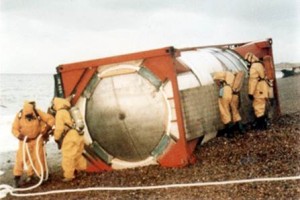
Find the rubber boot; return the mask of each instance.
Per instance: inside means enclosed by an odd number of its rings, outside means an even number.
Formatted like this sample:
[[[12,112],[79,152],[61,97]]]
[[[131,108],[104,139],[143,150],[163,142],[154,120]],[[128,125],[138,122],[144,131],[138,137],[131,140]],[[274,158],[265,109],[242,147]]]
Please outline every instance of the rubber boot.
[[[251,129],[255,130],[259,130],[260,128],[260,126],[261,122],[259,121],[261,121],[259,116],[257,119],[257,116],[251,126]]]
[[[231,123],[225,124],[225,131],[227,138],[233,138],[234,136],[234,129],[233,131],[234,127],[234,124],[230,122]]]
[[[32,176],[28,176],[25,180],[26,183],[34,183],[40,180],[39,179],[39,178],[34,175],[30,175]]]
[[[258,117],[257,120],[257,125],[256,129],[258,130],[262,130],[262,125],[263,121],[262,123],[263,119],[263,115],[262,117]]]
[[[63,177],[62,182],[70,182],[75,178],[64,178]]]
[[[13,187],[15,188],[19,188],[20,186],[20,182],[21,176],[15,176],[14,179],[14,183]]]
[[[245,131],[243,124],[242,125],[241,121],[237,121],[239,122],[236,122],[238,129],[239,133],[242,135],[246,133],[246,129]]]
[[[258,118],[258,129],[261,130],[266,130],[267,128],[267,120],[265,115]]]
[[[28,176],[25,180],[26,183],[30,183],[33,179],[33,176]]]
[[[267,130],[268,128],[268,118],[266,114],[264,117],[264,121],[263,126],[264,130]]]

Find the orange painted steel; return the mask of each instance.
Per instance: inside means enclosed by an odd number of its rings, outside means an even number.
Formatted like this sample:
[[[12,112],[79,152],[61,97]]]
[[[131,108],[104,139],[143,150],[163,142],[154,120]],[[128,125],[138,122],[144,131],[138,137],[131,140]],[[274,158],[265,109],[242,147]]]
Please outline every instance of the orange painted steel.
[[[178,124],[179,132],[179,139],[176,143],[168,145],[171,146],[168,150],[164,152],[163,156],[160,156],[158,160],[159,163],[164,166],[184,166],[188,164],[190,159],[191,154],[189,154],[185,134],[184,124],[183,117],[182,108],[179,91],[177,79],[176,70],[174,66],[174,57],[169,55],[170,56],[160,56],[146,59],[143,64],[155,74],[163,81],[167,80],[167,79],[171,81],[172,85],[175,105],[176,115],[176,119]]]
[[[167,47],[163,48],[135,53],[134,53],[123,55],[110,57],[80,62],[65,64],[61,65],[57,67],[57,71],[63,73],[67,71],[71,71],[75,70],[84,69],[90,67],[97,67],[101,65],[105,65],[110,64],[124,62],[128,61],[141,59],[145,59],[153,57],[168,55],[173,54],[174,48],[172,47]]]
[[[262,41],[252,42],[245,44],[241,46],[235,47],[234,50],[239,53],[242,57],[244,57],[246,53],[251,52],[257,56],[255,57],[262,58],[267,55],[272,56],[273,58],[272,47],[272,41],[271,39],[267,39]]]
[[[111,171],[113,170],[111,166],[107,165],[105,162],[98,158],[93,158],[95,157],[91,158],[93,160],[87,160],[89,161],[88,164],[87,169],[86,171],[90,172],[107,171]]]

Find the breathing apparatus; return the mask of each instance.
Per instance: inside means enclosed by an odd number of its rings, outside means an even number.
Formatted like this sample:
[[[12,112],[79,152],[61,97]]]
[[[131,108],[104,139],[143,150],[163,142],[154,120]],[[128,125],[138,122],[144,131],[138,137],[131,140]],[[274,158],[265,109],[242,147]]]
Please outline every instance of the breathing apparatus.
[[[49,108],[48,107],[47,113],[52,115],[54,118],[56,114],[56,112],[53,106],[53,102]]]
[[[83,118],[81,113],[78,107],[76,106],[74,106],[69,109],[69,112],[73,121],[73,123],[72,128],[78,131],[79,135],[83,135],[84,133],[83,131],[84,127],[85,127]],[[72,101],[72,100],[75,96],[75,94],[73,94],[69,96],[65,99],[70,102]]]
[[[74,124],[73,123],[73,128],[77,130],[79,134],[79,135],[83,135],[84,131],[83,133],[84,126],[85,127],[83,118],[81,113],[78,107],[74,106],[72,107],[71,107],[69,111],[73,120]]]
[[[82,114],[77,106],[70,107],[72,108],[67,109],[71,116],[72,120],[72,124],[65,124],[69,129],[73,129],[77,130],[77,131],[79,135],[83,135],[84,134],[83,130],[85,126],[85,125]],[[51,103],[51,106],[49,107],[47,112],[55,117],[57,111],[56,110],[54,107],[54,98]],[[67,101],[70,102],[76,96],[73,94],[66,98]]]

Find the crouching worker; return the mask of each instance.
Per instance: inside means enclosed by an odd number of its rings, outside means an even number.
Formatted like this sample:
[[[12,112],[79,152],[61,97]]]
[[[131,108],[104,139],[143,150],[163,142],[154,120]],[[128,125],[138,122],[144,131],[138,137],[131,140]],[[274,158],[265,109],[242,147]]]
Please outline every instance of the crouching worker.
[[[75,170],[85,170],[87,166],[87,163],[85,159],[82,154],[84,149],[84,141],[82,133],[80,130],[76,130],[74,126],[74,122],[69,111],[71,105],[69,101],[65,99],[61,98],[53,98],[53,107],[56,112],[55,119],[55,125],[54,138],[62,152],[62,166],[64,179],[62,180],[65,182],[72,181],[75,177]]]
[[[14,179],[14,187],[20,187],[20,182],[25,162],[29,168],[26,170],[27,176],[26,182],[30,182],[33,178],[34,174],[34,170],[33,167],[35,168],[39,176],[45,172],[45,160],[44,144],[46,141],[48,130],[50,130],[54,124],[54,117],[40,110],[35,108],[35,102],[25,101],[22,110],[18,112],[14,120],[12,127],[12,132],[15,137],[19,139],[19,144],[16,156],[16,159],[13,171]],[[24,142],[25,137],[27,137],[26,142],[29,152],[29,158],[26,152],[23,152],[23,148]],[[43,172],[41,172],[41,168],[38,159],[42,162]],[[37,156],[36,149],[37,151],[36,145],[38,141],[38,152],[39,158]],[[44,136],[37,140],[40,134]],[[30,159],[30,157],[32,162],[28,159]],[[23,159],[25,156],[25,160]],[[24,153],[25,155],[23,158]]]
[[[240,116],[238,108],[239,104],[239,91],[241,87],[242,86],[240,86],[234,90],[233,91],[233,86],[237,84],[234,83],[235,79],[235,75],[231,72],[227,71],[223,71],[221,72],[217,72],[213,74],[213,78],[216,83],[219,87],[219,97],[218,101],[220,114],[221,116],[221,120],[225,126],[224,133],[224,135],[228,137],[228,138],[232,138],[234,135],[234,127],[237,126],[241,134],[245,133],[243,126],[241,122],[241,116]]]
[[[267,82],[267,78],[265,72],[264,66],[263,65],[255,55],[251,53],[247,53],[245,56],[245,60],[247,60],[251,65],[250,64],[249,74],[248,95],[249,99],[253,102],[252,106],[253,106],[254,111],[256,119],[255,118],[254,128],[256,129],[265,130],[267,127],[267,111],[266,107],[268,96],[269,87]]]

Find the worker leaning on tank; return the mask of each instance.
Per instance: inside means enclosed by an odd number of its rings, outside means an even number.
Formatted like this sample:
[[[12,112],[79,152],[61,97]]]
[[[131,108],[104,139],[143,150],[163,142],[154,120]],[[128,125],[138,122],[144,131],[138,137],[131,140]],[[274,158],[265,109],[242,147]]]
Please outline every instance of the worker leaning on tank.
[[[229,71],[223,71],[221,72],[215,72],[212,77],[219,87],[219,97],[218,101],[220,114],[221,116],[221,120],[225,126],[224,133],[228,138],[232,138],[234,135],[234,131],[236,127],[242,135],[245,131],[241,122],[241,117],[239,113],[239,92],[241,88],[242,83],[244,74],[241,72],[235,74]]]
[[[245,60],[250,63],[249,72],[248,96],[251,101],[252,101],[252,105],[254,110],[255,117],[255,121],[252,128],[256,129],[263,130],[267,129],[267,103],[269,96],[268,91],[269,93],[269,86],[267,82],[267,78],[266,76],[265,69],[262,63],[254,54],[249,52],[245,56]]]
[[[14,179],[14,187],[19,187],[20,185],[21,177],[23,173],[24,165],[26,161],[28,168],[26,172],[27,174],[26,182],[30,182],[34,177],[34,171],[33,167],[36,169],[39,177],[40,175],[45,172],[45,159],[44,144],[48,139],[48,131],[51,130],[54,124],[54,117],[36,108],[36,105],[34,101],[25,101],[22,110],[18,112],[14,120],[12,127],[12,132],[15,137],[19,139],[18,151],[17,149],[16,159],[13,171]],[[28,146],[29,154],[30,158],[27,156],[26,152],[23,152],[23,145],[25,141]],[[37,148],[36,143],[38,146],[38,153],[43,169],[43,173],[42,171],[36,153]],[[31,164],[30,159],[32,159],[33,166]],[[42,137],[38,140],[41,133]]]
[[[52,102],[53,103],[52,107],[55,111],[55,124],[54,137],[55,141],[58,145],[58,148],[61,149],[62,155],[62,161],[63,177],[64,175],[63,181],[65,182],[72,181],[75,177],[75,170],[81,171],[86,169],[87,163],[85,159],[82,154],[84,149],[83,129],[82,125],[81,127],[76,126],[72,117],[70,113],[71,105],[69,100],[62,98],[55,97]]]

